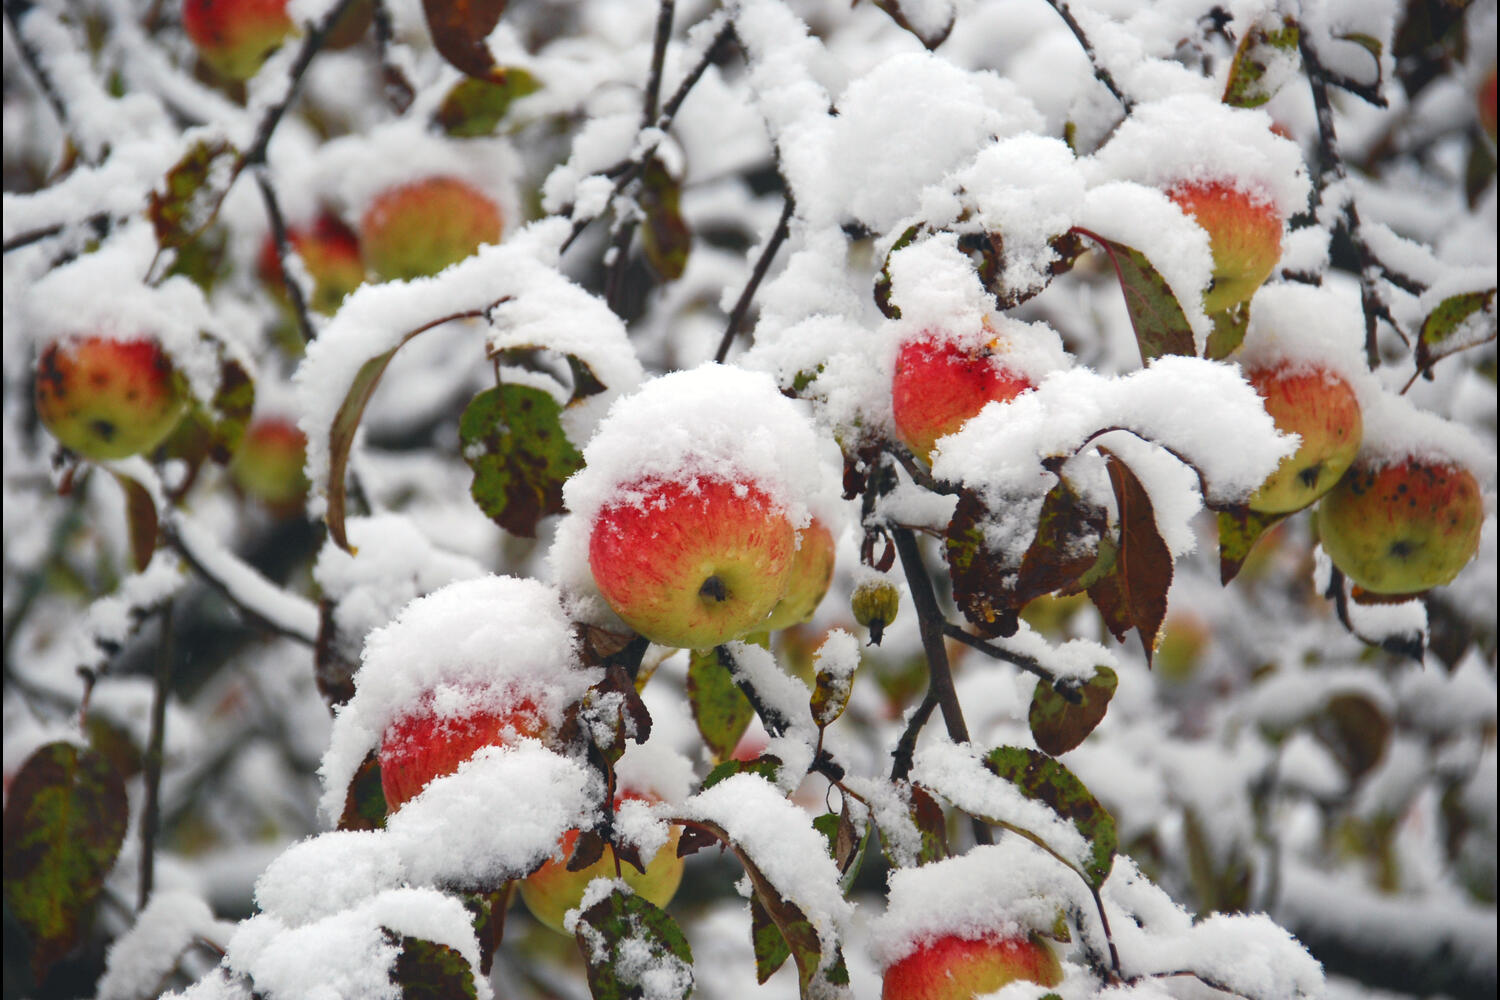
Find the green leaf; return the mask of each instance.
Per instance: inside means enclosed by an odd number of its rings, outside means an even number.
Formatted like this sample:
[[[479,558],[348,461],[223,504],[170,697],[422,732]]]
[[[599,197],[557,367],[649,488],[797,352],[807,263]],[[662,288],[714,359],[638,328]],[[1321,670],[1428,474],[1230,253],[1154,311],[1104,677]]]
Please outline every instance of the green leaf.
[[[413,937],[400,937],[400,950],[391,974],[392,983],[400,988],[403,1000],[460,1000],[477,996],[473,970],[461,953],[448,945]],[[386,933],[394,940],[395,934],[387,929]]]
[[[1075,775],[1061,763],[1036,750],[1017,747],[1002,747],[992,750],[985,758],[985,764],[996,775],[1015,784],[1025,796],[1046,805],[1063,818],[1072,822],[1090,846],[1090,860],[1080,873],[1094,890],[1099,890],[1110,873],[1117,844],[1116,828],[1111,816]],[[1033,832],[1003,824],[1051,851],[1052,847]]]
[[[150,493],[141,483],[129,476],[116,472],[112,472],[125,496],[128,531],[133,564],[136,571],[144,571],[155,551],[159,535],[159,517]]]
[[[664,281],[675,281],[683,275],[692,244],[692,235],[680,210],[681,181],[670,174],[658,158],[652,157],[645,164],[640,177],[641,188],[636,200],[645,218],[641,231],[643,251],[648,262]]]
[[[352,778],[346,793],[345,805],[337,825],[338,830],[376,830],[384,827],[387,813],[387,806],[383,790],[378,753],[374,749],[367,754]]]
[[[757,895],[751,894],[751,923],[752,943],[756,961],[757,984],[764,984],[785,962],[791,956],[791,951],[784,938]]]
[[[1249,303],[1243,303],[1214,314],[1210,318],[1214,327],[1207,341],[1205,355],[1209,360],[1223,360],[1240,347],[1247,332],[1249,316]]]
[[[1150,497],[1138,479],[1126,464],[1107,450],[1102,449],[1116,498],[1120,522],[1120,539],[1113,577],[1123,612],[1141,637],[1149,666],[1167,609],[1167,597],[1173,577],[1173,560],[1157,526]]]
[[[1219,540],[1221,583],[1227,585],[1239,572],[1258,539],[1289,515],[1260,513],[1243,507],[1220,511],[1217,516]]]
[[[197,141],[165,175],[162,187],[153,190],[149,196],[148,211],[160,248],[184,248],[208,227],[216,216],[229,183],[233,178],[238,152],[228,141],[221,139],[205,139]]]
[[[734,682],[728,670],[720,663],[715,649],[692,650],[687,677],[687,692],[694,720],[702,737],[717,759],[727,761],[752,719],[754,711],[748,699]]]
[[[1057,756],[1074,749],[1088,736],[1104,717],[1118,682],[1116,672],[1106,666],[1097,666],[1095,676],[1071,694],[1071,698],[1058,691],[1053,685],[1043,681],[1036,685],[1028,716],[1029,725],[1038,746],[1046,753]]]
[[[1258,21],[1247,31],[1237,47],[1222,100],[1224,104],[1245,108],[1259,107],[1271,98],[1278,88],[1264,78],[1272,62],[1298,53],[1300,31],[1295,21],[1287,16],[1278,28],[1268,29]]]
[[[1181,307],[1171,289],[1144,254],[1131,247],[1076,226],[1071,232],[1087,237],[1102,246],[1114,267],[1122,289],[1143,362],[1165,355],[1196,356],[1196,351],[1192,330]]]
[[[1444,299],[1424,319],[1416,347],[1416,362],[1419,369],[1426,369],[1443,358],[1468,348],[1494,340],[1496,336],[1496,288],[1457,294]]]
[[[501,70],[505,77],[498,82],[472,77],[463,79],[449,91],[435,115],[435,120],[447,134],[457,137],[479,137],[491,135],[507,113],[513,101],[537,91],[542,86],[529,71],[512,67]]]
[[[773,784],[778,780],[782,765],[782,761],[777,756],[764,754],[751,760],[727,760],[715,766],[704,779],[701,789],[705,790],[734,775],[742,773],[751,773],[756,774]]]
[[[486,40],[497,24],[507,5],[507,0],[423,0],[422,5],[434,46],[445,60],[468,76],[497,83],[503,81],[507,71],[495,65]]]
[[[641,975],[650,971],[654,981],[649,996],[653,1000],[669,996],[686,1000],[693,991],[692,957],[688,942],[675,921],[663,910],[628,890],[618,889],[580,914],[575,934],[586,965],[590,991],[595,1000],[640,1000],[648,995]],[[669,992],[662,993],[664,973],[672,976]]]
[[[583,466],[582,456],[567,438],[560,421],[561,407],[549,394],[537,388],[516,384],[506,384],[480,392],[462,413],[459,426],[464,458],[474,473],[471,494],[483,512],[508,532],[532,539],[540,518],[563,511],[562,483]]]
[[[873,291],[875,303],[885,317],[892,319],[899,319],[901,315],[900,309],[890,301],[892,282],[889,269],[890,257],[898,251],[913,243],[922,231],[922,225],[913,225],[904,232],[892,246],[884,261],[880,272],[875,282]]]
[[[113,867],[126,833],[129,811],[124,782],[103,755],[62,741],[43,745],[26,760],[11,782],[3,819],[4,896],[7,909],[29,938],[30,964],[35,983],[43,983],[49,970],[73,947],[87,923],[107,872]]]

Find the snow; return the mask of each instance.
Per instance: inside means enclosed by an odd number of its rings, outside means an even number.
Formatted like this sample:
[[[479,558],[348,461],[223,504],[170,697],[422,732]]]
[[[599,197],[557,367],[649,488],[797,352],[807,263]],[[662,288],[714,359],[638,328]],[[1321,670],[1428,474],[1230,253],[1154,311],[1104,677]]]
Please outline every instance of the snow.
[[[205,568],[211,577],[225,587],[238,603],[285,632],[300,637],[311,645],[318,633],[318,611],[312,602],[277,587],[221,545],[211,532],[188,515],[179,513],[171,516],[170,523],[187,556]]]
[[[1364,398],[1377,391],[1364,359],[1364,326],[1357,289],[1344,285],[1313,286],[1290,282],[1264,285],[1251,301],[1249,322],[1242,348],[1232,357],[1247,372],[1284,367],[1287,372],[1320,371],[1340,378]]]
[[[97,1000],[135,1000],[158,992],[183,952],[199,937],[212,941],[226,941],[234,925],[215,919],[207,904],[195,895],[179,890],[165,890],[154,893],[134,925],[111,944],[105,956],[106,970],[97,985]]]
[[[406,881],[406,870],[392,837],[378,831],[329,831],[296,843],[279,855],[255,882],[255,901],[262,911],[272,915],[288,927],[296,927],[329,917],[359,904],[382,891],[399,887]]]

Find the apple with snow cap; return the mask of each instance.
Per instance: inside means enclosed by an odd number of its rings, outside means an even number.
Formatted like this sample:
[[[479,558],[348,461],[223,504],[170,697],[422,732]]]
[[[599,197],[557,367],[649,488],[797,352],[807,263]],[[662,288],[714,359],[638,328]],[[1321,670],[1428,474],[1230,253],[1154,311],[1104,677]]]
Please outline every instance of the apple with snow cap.
[[[1345,378],[1325,368],[1286,363],[1248,370],[1245,378],[1256,389],[1279,432],[1298,435],[1301,440],[1296,452],[1285,459],[1249,500],[1249,508],[1260,513],[1289,513],[1306,508],[1334,486],[1355,458],[1362,438],[1363,423],[1358,397]]]
[[[98,461],[114,460],[151,451],[167,437],[188,409],[189,395],[186,385],[158,341],[150,335],[120,339],[103,336],[64,337],[47,345],[36,363],[35,398],[38,417],[61,444],[87,458]]]
[[[295,27],[287,11],[287,0],[184,0],[182,7],[182,24],[203,60],[219,74],[231,80],[244,80],[254,76],[269,54],[279,47]]]
[[[1415,594],[1450,582],[1476,554],[1485,515],[1480,485],[1472,471],[1455,461],[1418,453],[1397,456],[1361,455],[1319,505],[1317,519],[1321,545],[1335,565],[1355,584],[1367,591],[1380,594]]]
[[[473,254],[481,245],[498,242],[502,234],[502,215],[494,200],[467,181],[454,176],[434,176],[390,188],[377,195],[364,210],[360,226],[360,248],[367,268],[382,280],[406,280],[433,275]]]
[[[1204,297],[1204,310],[1211,314],[1221,312],[1248,301],[1270,276],[1280,258],[1284,222],[1274,200],[1254,187],[1228,180],[1179,182],[1168,188],[1167,196],[1208,233],[1213,261],[1212,281]]]
[[[1006,342],[1001,338],[992,336],[972,345],[938,331],[924,330],[903,343],[897,353],[892,384],[893,415],[899,435],[919,458],[929,462],[936,440],[956,431],[991,401],[1006,402],[1035,387],[1028,375],[1006,361]]]
[[[1049,945],[1034,934],[972,938],[950,935],[927,941],[885,970],[881,1000],[969,1000],[992,993],[1012,983],[1026,981],[1049,987],[1058,985],[1063,978],[1059,961]]]

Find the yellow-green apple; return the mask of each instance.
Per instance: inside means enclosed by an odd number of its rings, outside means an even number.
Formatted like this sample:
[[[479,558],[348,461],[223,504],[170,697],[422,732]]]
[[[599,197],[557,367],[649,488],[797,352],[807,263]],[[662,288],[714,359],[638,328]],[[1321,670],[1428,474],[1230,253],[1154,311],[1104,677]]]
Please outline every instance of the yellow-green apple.
[[[35,385],[36,410],[41,421],[64,446],[92,460],[112,460],[147,452],[163,441],[188,409],[189,396],[184,382],[155,338],[145,336],[128,339],[88,336],[63,338],[46,346],[38,360]]]
[[[1417,593],[1450,582],[1477,552],[1484,515],[1483,497],[1474,474],[1459,464],[1412,455],[1396,461],[1358,460],[1319,504],[1317,519],[1321,545],[1332,561],[1352,582],[1367,591],[1382,594]]]
[[[894,622],[899,609],[899,591],[895,585],[884,579],[864,580],[856,586],[851,595],[851,609],[857,623],[869,629],[871,644],[880,645],[884,629]]]
[[[809,620],[826,593],[832,580],[835,560],[835,542],[831,533],[821,521],[815,519],[801,532],[799,545],[794,555],[784,594],[760,628],[769,631],[782,629]]]
[[[603,597],[627,624],[655,643],[686,648],[707,648],[762,628],[768,615],[785,594],[795,555],[795,531],[781,509],[755,485],[700,478],[687,482],[647,482],[626,486],[620,493],[630,498],[603,506],[592,527],[588,547],[589,568]]]
[[[1212,638],[1212,629],[1204,619],[1192,612],[1172,612],[1165,621],[1156,647],[1152,664],[1157,674],[1172,682],[1184,682],[1191,678],[1198,668]]]
[[[495,202],[467,181],[451,176],[434,176],[392,188],[377,195],[366,208],[360,224],[360,247],[367,268],[382,280],[406,280],[435,274],[474,253],[482,244],[499,242],[502,231],[502,216]]]
[[[885,970],[881,1000],[968,1000],[997,991],[1010,983],[1028,981],[1047,987],[1057,986],[1062,980],[1061,965],[1049,945],[1035,935],[972,938],[949,935],[926,942]]]
[[[1258,392],[1278,431],[1298,434],[1301,440],[1296,452],[1284,460],[1248,501],[1250,509],[1263,513],[1288,513],[1306,508],[1333,487],[1356,457],[1362,437],[1362,414],[1357,396],[1345,378],[1325,369],[1283,363],[1246,372],[1246,379]]]
[[[279,416],[265,416],[253,420],[247,428],[231,466],[234,481],[247,494],[259,500],[278,516],[291,516],[302,509],[308,485],[304,469],[307,438],[294,421]]]
[[[1281,255],[1283,220],[1273,200],[1251,190],[1221,181],[1191,181],[1176,184],[1168,189],[1167,196],[1208,233],[1213,261],[1212,282],[1204,297],[1204,310],[1212,315],[1249,300],[1270,275]]]
[[[541,737],[547,730],[545,718],[530,696],[509,696],[507,692],[489,692],[486,698],[476,689],[469,693],[486,706],[455,714],[437,712],[432,693],[425,694],[410,711],[396,717],[385,729],[378,752],[382,786],[388,810],[393,811],[417,794],[432,780],[452,773],[477,750],[490,745],[507,745],[526,737]]]
[[[314,286],[308,305],[317,312],[330,315],[337,310],[343,299],[363,282],[365,272],[356,235],[335,216],[323,212],[310,227],[290,227],[287,232],[288,243],[298,254],[314,282]],[[285,295],[284,280],[274,240],[268,234],[258,261],[260,276],[277,295]]]
[[[268,55],[278,48],[295,27],[286,9],[288,0],[183,0],[182,21],[184,29],[197,48],[201,57],[214,71],[231,80],[246,80],[256,73]]]
[[[559,856],[552,858],[521,882],[521,895],[528,909],[539,922],[555,931],[565,934],[564,917],[567,911],[577,907],[587,886],[594,878],[616,878],[616,859],[613,849],[607,845],[598,861],[577,871],[568,871],[566,861],[572,854],[579,832],[571,829],[561,838]],[[619,862],[619,876],[640,896],[659,907],[664,907],[671,901],[681,882],[685,861],[676,855],[681,828],[673,826],[670,830],[667,841],[646,864],[644,872],[625,862]],[[626,800],[658,801],[653,797],[627,789],[616,796],[616,809]]]
[[[976,350],[966,349],[958,343],[937,333],[925,332],[904,342],[898,351],[892,385],[893,413],[899,436],[919,458],[929,461],[936,440],[956,431],[990,401],[1008,401],[1035,386],[1025,375],[1007,367],[996,340]]]

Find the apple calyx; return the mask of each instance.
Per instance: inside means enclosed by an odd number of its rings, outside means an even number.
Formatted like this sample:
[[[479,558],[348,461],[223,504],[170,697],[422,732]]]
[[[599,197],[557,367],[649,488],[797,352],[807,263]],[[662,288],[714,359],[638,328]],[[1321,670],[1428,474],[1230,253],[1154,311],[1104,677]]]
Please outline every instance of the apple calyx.
[[[1165,193],[1208,234],[1213,261],[1212,281],[1204,296],[1204,310],[1210,314],[1220,313],[1250,299],[1271,274],[1281,255],[1283,220],[1274,202],[1258,192],[1224,181],[1190,181],[1176,184]]]
[[[1359,400],[1353,388],[1341,376],[1320,368],[1302,368],[1283,363],[1246,372],[1246,380],[1256,389],[1279,432],[1298,435],[1301,440],[1296,452],[1282,460],[1275,471],[1249,499],[1249,508],[1260,513],[1288,513],[1303,509],[1332,489],[1355,459],[1362,439],[1363,423]]]
[[[180,374],[155,338],[146,336],[128,339],[91,336],[63,338],[46,346],[37,363],[34,398],[39,419],[63,446],[94,461],[117,460],[152,450],[166,438],[189,408],[189,393]]]

